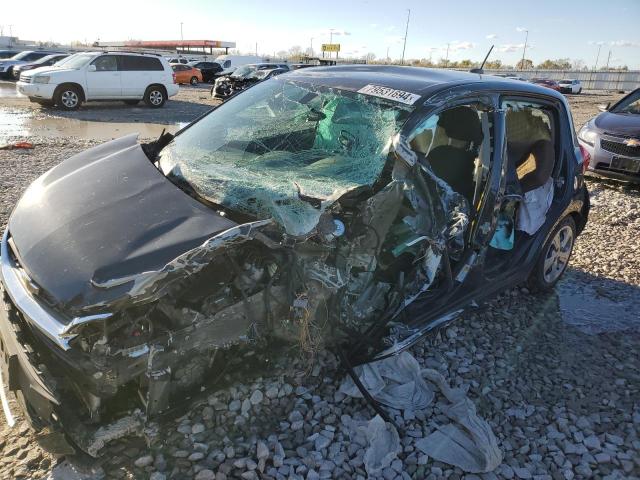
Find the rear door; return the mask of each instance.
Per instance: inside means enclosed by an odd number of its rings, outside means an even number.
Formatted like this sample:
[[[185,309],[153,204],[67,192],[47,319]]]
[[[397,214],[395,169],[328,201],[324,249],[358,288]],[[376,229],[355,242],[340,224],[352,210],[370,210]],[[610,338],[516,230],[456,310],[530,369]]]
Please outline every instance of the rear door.
[[[122,93],[121,80],[121,74],[118,64],[117,55],[106,54],[98,57],[89,64],[86,74],[87,92],[87,99],[95,99],[116,98],[121,97]]]
[[[121,55],[119,60],[122,71],[122,93],[123,97],[136,98],[142,98],[147,87],[153,83],[164,83],[161,79],[157,78],[164,70],[159,58],[149,56],[135,55]]]

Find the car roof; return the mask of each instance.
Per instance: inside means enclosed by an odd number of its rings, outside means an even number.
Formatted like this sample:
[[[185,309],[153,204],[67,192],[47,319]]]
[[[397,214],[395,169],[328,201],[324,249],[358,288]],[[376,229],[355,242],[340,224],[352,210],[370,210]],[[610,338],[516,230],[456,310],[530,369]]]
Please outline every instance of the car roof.
[[[382,86],[417,94],[421,96],[432,95],[441,90],[462,85],[475,85],[498,90],[538,94],[562,98],[560,94],[532,84],[507,78],[497,77],[493,75],[472,73],[453,70],[403,66],[371,65],[341,65],[337,66],[315,67],[292,70],[280,78],[303,81],[347,90],[356,91],[370,84]]]

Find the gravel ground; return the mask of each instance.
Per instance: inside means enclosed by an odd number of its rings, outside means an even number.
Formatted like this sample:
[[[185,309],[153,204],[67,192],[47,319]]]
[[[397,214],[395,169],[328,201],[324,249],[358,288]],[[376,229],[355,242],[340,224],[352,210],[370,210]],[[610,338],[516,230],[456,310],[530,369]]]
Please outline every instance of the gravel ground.
[[[589,224],[576,244],[570,269],[554,293],[536,296],[519,287],[505,292],[480,310],[469,312],[436,337],[411,350],[421,365],[439,370],[452,385],[464,387],[497,436],[504,455],[503,464],[491,474],[470,475],[425,456],[414,442],[433,431],[443,418],[437,402],[426,411],[395,418],[401,427],[402,452],[383,473],[383,478],[554,478],[640,478],[640,322],[637,317],[640,282],[640,190],[614,182],[595,180],[589,182],[593,205]],[[73,457],[72,464],[92,478],[194,478],[198,480],[232,478],[364,478],[364,438],[349,436],[351,419],[369,420],[376,414],[364,401],[346,397],[337,391],[343,376],[331,354],[323,354],[308,376],[294,351],[238,355],[229,364],[220,389],[206,392],[177,418],[171,416],[158,425],[155,440],[149,446],[141,439],[123,440],[109,446],[101,461],[90,466]],[[0,226],[5,224],[13,204],[31,181],[64,158],[97,142],[70,138],[44,138],[29,137],[38,146],[30,152],[0,151]],[[75,478],[61,460],[41,451],[24,421],[11,431],[0,418],[0,478]],[[583,95],[570,97],[577,127],[598,111],[595,106],[620,96]],[[115,113],[127,110],[110,107]]]

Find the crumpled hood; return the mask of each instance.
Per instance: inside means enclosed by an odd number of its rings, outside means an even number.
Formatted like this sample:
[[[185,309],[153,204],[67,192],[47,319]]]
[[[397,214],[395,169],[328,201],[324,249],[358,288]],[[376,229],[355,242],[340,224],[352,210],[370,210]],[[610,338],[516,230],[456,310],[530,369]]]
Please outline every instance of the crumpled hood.
[[[596,127],[604,132],[614,134],[628,135],[635,136],[640,138],[640,115],[630,114],[620,114],[609,112],[603,112],[596,117],[593,122]]]
[[[236,225],[186,194],[165,178],[148,159],[138,144],[135,134],[96,147],[67,159],[34,182],[19,201],[9,221],[9,229],[23,267],[34,282],[45,292],[44,296],[58,306],[65,306],[71,314],[93,306],[106,305],[126,292],[130,285],[107,289],[99,288],[93,284],[161,268],[179,255],[201,244],[207,239]]]

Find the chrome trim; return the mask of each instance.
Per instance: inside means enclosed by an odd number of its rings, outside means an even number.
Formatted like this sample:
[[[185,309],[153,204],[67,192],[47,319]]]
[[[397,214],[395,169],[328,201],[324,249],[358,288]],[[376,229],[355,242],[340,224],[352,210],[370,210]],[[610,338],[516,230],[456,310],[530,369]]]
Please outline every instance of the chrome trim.
[[[0,278],[6,291],[15,305],[29,323],[45,334],[48,338],[65,351],[71,348],[68,342],[77,335],[70,330],[91,321],[104,319],[110,317],[111,313],[100,314],[74,318],[68,325],[61,322],[43,305],[27,291],[22,282],[20,271],[13,261],[9,253],[8,242],[9,233],[7,228],[3,235],[0,250]]]
[[[4,382],[2,375],[2,370],[0,367],[0,401],[7,423],[8,427],[13,427],[15,424],[15,420],[9,406],[5,391],[5,387]]]

